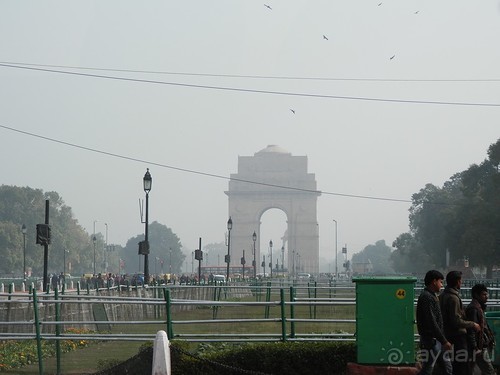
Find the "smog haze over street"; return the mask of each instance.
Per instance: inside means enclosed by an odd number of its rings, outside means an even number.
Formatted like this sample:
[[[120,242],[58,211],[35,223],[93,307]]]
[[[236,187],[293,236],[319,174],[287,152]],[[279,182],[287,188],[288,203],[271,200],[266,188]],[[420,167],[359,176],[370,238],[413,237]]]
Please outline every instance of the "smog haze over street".
[[[390,246],[398,235],[408,230],[408,213],[412,195],[429,183],[440,186],[456,173],[484,160],[488,147],[500,136],[500,4],[499,0],[381,1],[231,1],[23,1],[0,2],[0,123],[2,184],[57,191],[89,234],[95,229],[103,234],[107,223],[110,243],[122,244],[145,230],[139,216],[139,200],[144,198],[142,179],[148,167],[153,178],[149,219],[170,227],[188,250],[197,249],[199,236],[205,244],[224,241],[228,212],[227,191],[230,173],[237,173],[238,156],[251,156],[270,145],[277,145],[294,155],[308,157],[308,172],[314,173],[321,195],[318,199],[320,257],[331,263],[335,246],[334,220],[338,222],[338,247],[347,245],[350,255],[382,239]],[[270,239],[278,242],[286,227],[284,212],[270,210],[262,216],[261,247],[265,249]]]

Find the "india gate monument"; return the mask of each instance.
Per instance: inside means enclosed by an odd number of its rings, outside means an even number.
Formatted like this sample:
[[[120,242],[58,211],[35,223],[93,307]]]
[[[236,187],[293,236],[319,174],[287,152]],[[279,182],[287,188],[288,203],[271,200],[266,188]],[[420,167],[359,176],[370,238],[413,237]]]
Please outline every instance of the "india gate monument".
[[[262,255],[266,255],[266,274],[269,273],[268,262],[268,248],[260,250],[260,228],[262,215],[269,209],[280,209],[286,216],[287,228],[281,242],[275,244],[274,253],[281,258],[282,246],[284,247],[285,263],[289,275],[295,276],[298,271],[317,275],[319,268],[319,232],[317,218],[317,199],[321,193],[317,191],[315,175],[307,172],[307,156],[294,156],[289,152],[275,145],[270,145],[251,156],[238,156],[238,172],[231,175],[227,192],[229,212],[233,225],[230,234],[230,267],[241,267],[241,259],[245,248],[246,270],[252,270],[253,253],[255,245],[256,273],[263,273]],[[256,233],[257,241],[253,242],[252,234]],[[300,264],[296,258],[299,253]]]

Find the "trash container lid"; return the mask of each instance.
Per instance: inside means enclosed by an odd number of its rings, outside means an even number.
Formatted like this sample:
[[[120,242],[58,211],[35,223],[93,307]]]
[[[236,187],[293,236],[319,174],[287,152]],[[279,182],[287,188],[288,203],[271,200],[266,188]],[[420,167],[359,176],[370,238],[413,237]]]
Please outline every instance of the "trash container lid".
[[[415,283],[417,280],[417,278],[413,276],[359,276],[357,277],[353,277],[352,280],[353,282],[362,283],[401,283],[410,282]]]

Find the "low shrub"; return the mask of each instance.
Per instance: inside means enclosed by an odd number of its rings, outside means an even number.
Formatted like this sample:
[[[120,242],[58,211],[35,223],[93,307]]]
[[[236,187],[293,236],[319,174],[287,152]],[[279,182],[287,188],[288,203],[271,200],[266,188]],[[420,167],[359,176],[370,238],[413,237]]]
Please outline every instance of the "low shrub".
[[[224,375],[245,373],[245,371],[264,374],[283,374],[292,375],[299,374],[303,375],[323,373],[334,374],[345,374],[347,363],[356,361],[356,347],[354,343],[325,342],[289,342],[249,344],[201,344],[195,352],[188,351],[189,344],[182,342],[172,341],[171,346],[171,352],[172,374],[197,375],[201,373],[208,375]],[[98,373],[100,375],[132,374],[136,375],[151,374],[153,350],[152,346],[144,346],[138,355],[115,367]]]

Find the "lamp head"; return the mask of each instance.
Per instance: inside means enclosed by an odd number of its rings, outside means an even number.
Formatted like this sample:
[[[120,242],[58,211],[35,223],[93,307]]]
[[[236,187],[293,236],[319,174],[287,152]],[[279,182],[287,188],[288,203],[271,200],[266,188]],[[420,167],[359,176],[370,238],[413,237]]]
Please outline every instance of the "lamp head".
[[[143,178],[143,184],[144,190],[147,194],[148,193],[151,191],[152,185],[152,178],[148,167],[146,172]]]
[[[253,241],[255,242],[257,238],[256,232],[254,230],[252,237]]]
[[[227,223],[227,227],[228,231],[231,231],[233,223],[232,224],[232,220],[230,216],[229,219]]]
[[[271,239],[269,242],[269,247],[272,248],[273,246],[273,242]]]
[[[27,232],[27,228],[25,224],[23,224],[21,230],[23,234],[26,234]]]

